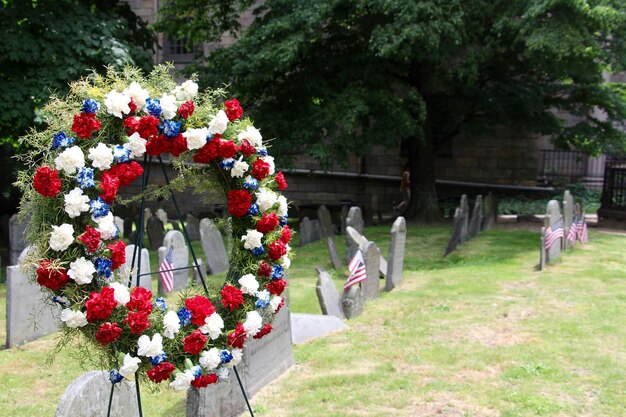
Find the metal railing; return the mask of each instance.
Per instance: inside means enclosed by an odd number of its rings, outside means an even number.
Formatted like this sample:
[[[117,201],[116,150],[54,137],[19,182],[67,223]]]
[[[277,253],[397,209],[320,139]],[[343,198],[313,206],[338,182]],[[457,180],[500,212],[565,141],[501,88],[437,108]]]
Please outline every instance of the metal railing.
[[[542,155],[540,159],[540,167],[538,177],[538,183],[546,185],[562,185],[580,182],[591,188],[601,188],[604,180],[604,170],[606,157],[603,155],[599,157],[591,157],[583,152],[573,151],[551,150],[541,150]]]
[[[626,156],[614,157],[607,157],[606,164],[603,191],[601,201],[601,207],[600,211],[607,214],[611,213],[622,212],[626,218]]]

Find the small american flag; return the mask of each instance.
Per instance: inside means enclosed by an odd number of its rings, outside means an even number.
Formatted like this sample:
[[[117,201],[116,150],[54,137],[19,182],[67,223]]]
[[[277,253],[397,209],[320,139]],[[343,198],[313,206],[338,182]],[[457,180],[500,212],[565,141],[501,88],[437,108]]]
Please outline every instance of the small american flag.
[[[564,236],[563,224],[561,218],[557,222],[550,227],[545,228],[544,235],[544,246],[546,250],[550,249],[553,244],[560,239],[562,239]]]
[[[578,231],[579,221],[577,216],[575,216],[572,223],[569,228],[568,230],[567,239],[568,242],[575,242],[576,240],[578,235]]]
[[[344,285],[344,291],[346,291],[352,286],[365,280],[366,278],[366,270],[364,261],[363,256],[359,249],[348,265],[349,272],[350,270],[350,275]]]
[[[586,220],[583,218],[580,222],[578,236],[578,240],[582,243],[587,243],[588,241],[587,227]]]
[[[159,267],[159,277],[165,288],[166,292],[170,292],[173,287],[173,264],[172,260],[173,246],[170,246],[164,259]]]

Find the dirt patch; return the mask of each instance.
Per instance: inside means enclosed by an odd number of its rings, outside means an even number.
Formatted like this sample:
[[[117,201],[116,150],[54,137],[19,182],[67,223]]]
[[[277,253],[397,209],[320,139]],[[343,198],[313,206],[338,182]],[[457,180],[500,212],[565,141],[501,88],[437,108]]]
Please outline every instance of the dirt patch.
[[[503,289],[510,290],[519,290],[534,289],[538,286],[537,285],[536,281],[511,281],[507,282],[503,282],[499,284]]]
[[[492,326],[488,326],[480,324],[471,326],[464,336],[468,340],[472,342],[478,343],[486,347],[490,347],[511,346],[529,341],[531,338],[529,333],[523,331],[513,324],[505,320],[501,320]]]
[[[502,371],[498,365],[494,367],[488,367],[484,369],[463,369],[455,373],[454,378],[456,380],[467,383],[490,380],[496,378],[500,375]]]

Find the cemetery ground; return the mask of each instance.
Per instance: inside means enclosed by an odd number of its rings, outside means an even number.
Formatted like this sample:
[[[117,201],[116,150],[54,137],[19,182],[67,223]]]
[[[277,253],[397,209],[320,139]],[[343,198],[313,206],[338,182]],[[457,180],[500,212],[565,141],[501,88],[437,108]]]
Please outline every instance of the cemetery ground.
[[[348,322],[350,329],[294,347],[296,365],[273,384],[261,390],[252,401],[258,416],[541,416],[626,416],[626,327],[623,322],[626,305],[626,235],[591,230],[588,246],[579,245],[541,273],[535,269],[539,255],[539,225],[523,227],[500,226],[484,232],[444,259],[441,255],[449,237],[449,226],[427,227],[408,225],[404,277],[399,287],[366,304],[363,315]],[[0,415],[22,416],[53,415],[57,403],[67,385],[83,372],[69,348],[59,353],[51,367],[42,366],[54,342],[53,335],[17,348],[0,351]],[[325,241],[321,240],[298,249],[289,275],[292,312],[320,314],[320,310],[315,293],[316,265],[331,270]],[[184,416],[184,394],[163,390],[157,393],[141,392],[145,416]],[[384,256],[388,253],[389,225],[367,228],[364,235],[378,244]],[[4,283],[0,288],[0,332],[4,332]],[[342,284],[347,271],[333,272],[338,289]],[[334,237],[340,252],[345,246],[345,237]]]

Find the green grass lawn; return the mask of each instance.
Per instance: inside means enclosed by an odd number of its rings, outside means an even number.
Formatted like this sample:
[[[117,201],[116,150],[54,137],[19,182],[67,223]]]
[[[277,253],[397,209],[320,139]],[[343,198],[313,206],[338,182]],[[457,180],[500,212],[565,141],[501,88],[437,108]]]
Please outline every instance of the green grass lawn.
[[[511,230],[488,230],[443,260],[441,256],[449,234],[449,228],[412,226],[408,229],[406,270],[400,287],[367,304],[364,315],[348,322],[350,329],[293,348],[297,365],[252,400],[259,416],[548,416],[626,416],[626,328],[624,321],[626,290],[625,237],[591,230],[589,244],[564,255],[561,260],[544,271],[537,271],[539,231]],[[70,351],[59,352],[53,365],[44,366],[47,353],[54,344],[53,336],[17,348],[0,351],[0,415],[18,416],[53,415],[56,404],[68,383],[83,372]],[[293,312],[320,313],[315,291],[316,266],[331,269],[325,243],[321,241],[298,249],[290,273],[290,294]],[[144,416],[184,416],[184,394],[167,391],[153,393],[143,392]],[[376,241],[386,257],[389,248],[388,226],[366,229],[366,236]],[[0,328],[4,327],[4,284],[0,288]],[[345,278],[345,271],[334,273],[339,288]],[[337,237],[335,241],[343,251],[344,237]]]

